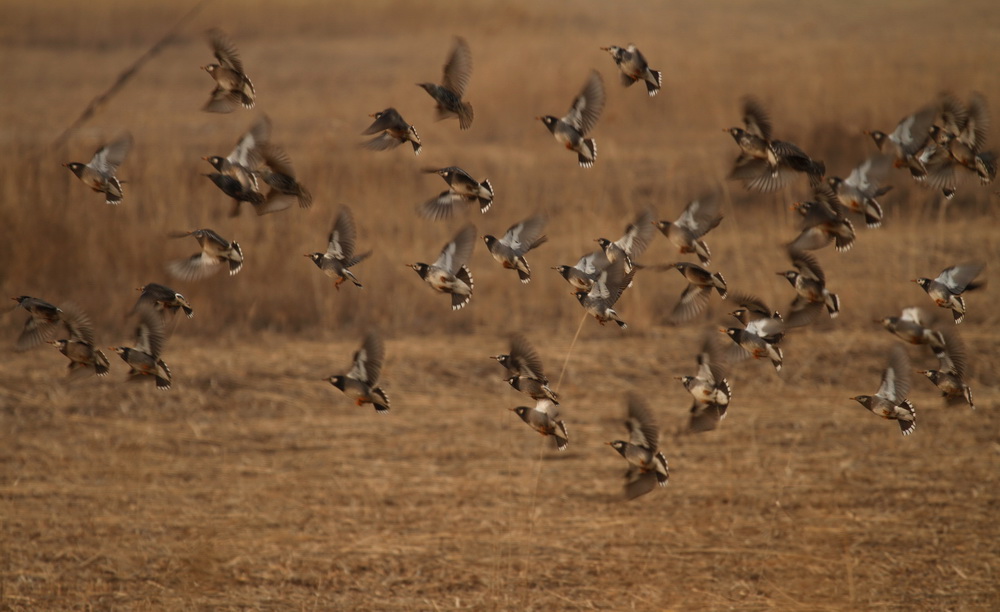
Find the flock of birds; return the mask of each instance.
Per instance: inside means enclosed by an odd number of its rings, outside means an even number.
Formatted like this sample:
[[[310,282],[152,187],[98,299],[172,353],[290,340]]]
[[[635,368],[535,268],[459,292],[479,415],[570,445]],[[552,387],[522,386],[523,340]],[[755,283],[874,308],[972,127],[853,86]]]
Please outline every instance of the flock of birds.
[[[599,248],[582,256],[575,264],[555,266],[585,311],[600,323],[628,327],[614,306],[640,273],[675,268],[687,283],[669,317],[674,324],[690,321],[705,312],[714,292],[735,307],[730,313],[738,324],[718,329],[732,341],[724,347],[716,334],[707,334],[697,355],[696,374],[677,377],[692,396],[689,431],[714,430],[727,413],[733,391],[726,375],[730,365],[745,359],[766,359],[780,372],[783,361],[782,338],[820,316],[838,317],[840,305],[814,252],[833,243],[838,251],[850,249],[856,237],[851,215],[860,215],[869,227],[879,227],[884,217],[878,198],[892,188],[883,184],[893,166],[907,169],[914,181],[953,197],[960,173],[969,172],[988,185],[996,176],[996,155],[985,148],[990,114],[984,97],[974,94],[967,105],[950,95],[942,95],[933,103],[903,118],[891,133],[869,132],[879,152],[862,162],[844,179],[826,176],[826,167],[793,143],[774,138],[772,124],[760,101],[748,96],[743,102],[743,126],[726,129],[740,149],[729,176],[754,192],[774,192],[805,175],[815,196],[794,206],[801,215],[799,233],[786,247],[791,269],[777,272],[793,286],[795,298],[786,317],[749,293],[730,293],[724,275],[710,269],[712,255],[704,237],[723,221],[719,192],[708,193],[688,203],[675,220],[659,220],[651,209],[640,211],[618,239],[597,238]],[[229,155],[204,157],[214,171],[205,175],[233,201],[232,217],[247,203],[260,215],[312,205],[312,194],[298,181],[288,154],[270,140],[271,123],[264,115],[238,141]],[[21,351],[49,341],[69,359],[70,375],[107,375],[111,363],[96,343],[90,317],[71,302],[58,307],[37,297],[12,298],[29,314],[15,346]],[[129,367],[129,380],[154,379],[157,389],[169,389],[173,379],[163,357],[166,323],[181,310],[190,318],[195,311],[182,294],[162,284],[145,284],[132,311],[138,320],[134,346],[111,347]],[[505,370],[509,386],[533,399],[536,405],[511,408],[530,428],[553,439],[558,450],[566,449],[570,435],[538,353],[523,334],[513,334],[508,352],[494,357]],[[928,345],[939,362],[939,369],[921,371],[952,402],[974,403],[966,378],[964,347],[955,331],[935,328],[930,314],[914,306],[878,322],[907,343]],[[631,393],[627,401],[627,439],[608,442],[628,463],[625,494],[632,499],[668,482],[668,463],[659,447],[659,427],[643,397]],[[606,104],[601,72],[592,70],[564,116],[538,116],[557,142],[577,154],[578,165],[588,169],[597,161],[597,144],[591,134]],[[432,262],[409,265],[435,291],[449,296],[454,311],[469,305],[475,284],[468,264],[478,235],[474,223],[465,223]],[[216,81],[204,111],[223,113],[254,106],[256,93],[231,40],[215,28],[207,36],[217,62],[202,67]],[[379,333],[370,332],[353,356],[350,369],[327,380],[358,405],[371,404],[379,414],[390,411],[390,399],[379,383],[386,350]],[[436,105],[438,119],[456,118],[464,131],[474,122],[473,105],[464,99],[473,71],[469,43],[457,37],[445,63],[441,83],[419,83]],[[904,436],[915,430],[915,410],[908,398],[910,366],[902,346],[893,348],[876,393],[853,398],[876,415],[897,421]],[[489,212],[494,198],[494,186],[456,166],[424,170],[441,176],[448,188],[418,206],[418,215],[431,220],[449,219],[467,205]],[[205,228],[172,235],[197,239],[201,249],[192,256],[165,264],[167,272],[179,280],[196,281],[226,268],[234,276],[244,265],[241,245]],[[346,282],[363,287],[352,269],[372,254],[357,249],[357,228],[350,207],[339,208],[324,251],[304,254],[339,287]],[[537,213],[510,226],[503,236],[481,236],[492,257],[505,268],[516,271],[522,284],[532,280],[526,254],[546,242],[546,215]],[[83,183],[117,206],[125,196],[116,172],[134,142],[128,133],[99,149],[88,163],[64,163]],[[937,306],[951,310],[957,325],[967,315],[963,294],[980,286],[983,262],[963,262],[946,268],[935,277],[915,279]],[[415,127],[392,107],[373,114],[362,146],[378,152],[409,143],[417,156],[423,145]],[[662,88],[662,78],[634,45],[601,47],[612,56],[625,87],[641,81],[652,98]],[[659,231],[677,250],[698,260],[644,266],[638,260]]]

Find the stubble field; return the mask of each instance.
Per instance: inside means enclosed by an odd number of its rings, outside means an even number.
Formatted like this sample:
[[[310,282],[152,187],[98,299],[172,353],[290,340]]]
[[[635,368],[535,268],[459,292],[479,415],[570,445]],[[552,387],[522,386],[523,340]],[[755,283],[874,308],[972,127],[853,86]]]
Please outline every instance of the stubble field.
[[[724,179],[737,147],[722,129],[740,122],[739,97],[750,92],[769,105],[778,138],[794,141],[841,177],[874,149],[862,129],[887,129],[942,91],[984,93],[996,113],[1000,87],[985,62],[1000,41],[996,8],[984,1],[943,8],[935,3],[720,3],[482,2],[205,3],[174,39],[63,145],[52,145],[88,103],[170,28],[189,7],[104,1],[81,7],[61,1],[8,7],[0,38],[6,60],[0,67],[0,291],[79,304],[91,314],[102,346],[131,343],[133,288],[152,281],[172,285],[194,303],[195,318],[175,321],[164,357],[175,374],[171,391],[124,382],[125,366],[114,354],[109,378],[68,382],[64,358],[49,346],[15,353],[23,310],[0,317],[0,322],[0,606],[3,610],[447,610],[991,610],[1000,608],[1000,536],[997,285],[991,277],[1000,253],[995,190],[967,180],[950,203],[893,172],[884,228],[859,231],[853,250],[816,252],[844,312],[790,335],[780,376],[766,362],[741,362],[728,375],[735,394],[729,415],[714,433],[684,434],[689,397],[673,376],[691,374],[702,334],[728,321],[715,296],[707,316],[676,328],[665,323],[683,283],[676,272],[642,272],[617,307],[629,331],[588,321],[551,265],[572,264],[600,235],[615,239],[640,208],[651,207],[665,220],[706,188],[723,190],[725,220],[706,238],[731,290],[755,293],[784,311],[793,291],[776,273],[789,267],[781,246],[796,235],[790,203],[809,197],[804,180],[776,195],[753,195]],[[918,427],[909,438],[847,398],[875,391],[894,338],[871,321],[915,304],[937,310],[911,279],[971,258],[986,261],[987,288],[968,295],[969,315],[958,330],[967,345],[976,410],[945,406],[930,382],[912,375]],[[263,112],[316,200],[312,209],[229,219],[229,201],[205,177],[204,155],[224,154]],[[547,211],[549,243],[529,255],[534,280],[523,287],[478,244],[471,260],[477,289],[469,307],[456,313],[403,264],[432,259],[462,222],[494,235],[537,210]],[[559,390],[571,441],[559,454],[506,409],[531,401],[507,387],[494,360],[514,330],[529,334]],[[659,420],[670,485],[629,503],[620,497],[624,461],[603,443],[622,437],[625,396],[632,390],[646,397]],[[603,74],[609,102],[594,132],[600,149],[596,167],[583,171],[533,117],[564,114],[591,67]],[[224,115],[202,113],[212,82],[198,67],[212,60],[202,33],[215,25],[232,35],[258,91],[257,109]],[[417,217],[413,208],[444,185],[419,169],[449,164],[491,179],[498,195],[491,211],[435,224]],[[387,338],[384,384],[394,403],[385,417],[354,405],[322,379],[345,369],[365,332],[375,327]],[[242,244],[247,262],[239,275],[186,284],[165,276],[164,262],[194,253],[194,240],[169,240],[167,232],[209,226]],[[432,101],[414,83],[436,79],[455,34],[470,41],[475,67],[467,96],[477,111],[472,130],[433,120]],[[351,204],[359,225],[359,247],[376,253],[355,269],[365,287],[334,287],[302,254],[323,248],[336,207]],[[118,174],[127,184],[124,204],[109,208],[59,164],[87,160],[95,148],[128,129],[137,143]],[[393,105],[421,132],[424,154],[359,150],[368,114]],[[613,63],[599,46],[637,43],[665,79],[659,97],[620,87]],[[659,236],[642,257],[644,264],[674,261],[678,254]],[[938,365],[926,347],[908,347],[914,370]]]

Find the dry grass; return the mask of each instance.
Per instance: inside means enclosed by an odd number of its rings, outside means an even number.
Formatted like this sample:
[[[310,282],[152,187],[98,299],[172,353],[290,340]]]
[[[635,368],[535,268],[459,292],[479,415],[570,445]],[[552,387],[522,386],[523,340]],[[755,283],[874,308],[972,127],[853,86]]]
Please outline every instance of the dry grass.
[[[873,150],[861,129],[886,128],[943,89],[1000,100],[1000,85],[983,63],[1000,41],[985,0],[942,9],[937,3],[672,2],[424,3],[366,2],[208,3],[174,42],[60,150],[49,146],[84,106],[188,9],[107,0],[89,8],[58,0],[40,7],[10,6],[0,27],[3,93],[0,109],[0,291],[82,304],[94,317],[102,344],[128,340],[132,287],[153,281],[174,285],[194,303],[196,318],[178,322],[165,356],[176,376],[171,392],[122,385],[118,362],[109,381],[61,382],[62,357],[47,348],[0,359],[0,609],[568,609],[813,609],[984,610],[999,608],[997,384],[997,283],[970,297],[970,316],[961,329],[969,347],[978,411],[944,410],[927,381],[914,380],[919,429],[908,439],[845,398],[874,391],[890,338],[870,320],[928,300],[909,280],[963,259],[1000,260],[995,196],[970,180],[950,205],[894,174],[885,229],[865,231],[850,253],[818,252],[833,290],[842,295],[843,315],[792,338],[781,378],[762,363],[742,364],[732,375],[737,400],[721,431],[693,438],[679,435],[688,400],[670,376],[689,372],[702,327],[723,319],[717,306],[705,322],[676,329],[661,325],[682,286],[677,273],[642,276],[619,305],[630,333],[585,322],[562,385],[572,442],[567,454],[553,454],[505,408],[519,401],[487,356],[500,351],[509,330],[533,331],[550,372],[558,373],[582,314],[566,284],[547,267],[575,261],[599,234],[615,238],[639,207],[652,206],[666,219],[707,186],[726,189],[726,220],[709,236],[714,263],[735,290],[754,292],[783,309],[792,291],[774,272],[787,267],[779,245],[795,235],[787,204],[806,195],[802,184],[778,196],[751,196],[722,180],[736,147],[720,129],[737,123],[739,96],[752,92],[771,106],[777,136],[794,141],[841,175]],[[462,220],[437,225],[417,219],[412,209],[444,184],[419,168],[456,164],[492,181],[496,206],[474,219],[481,233],[497,233],[539,208],[551,214],[550,242],[530,256],[536,278],[523,288],[478,246],[472,261],[477,291],[469,308],[454,314],[402,264],[432,258]],[[203,155],[224,153],[262,111],[317,199],[313,210],[229,220],[227,199],[204,176]],[[669,488],[625,505],[617,498],[622,461],[600,443],[621,435],[622,396],[633,387],[649,395],[665,427],[664,446],[673,474]],[[386,376],[395,406],[388,418],[355,409],[320,379],[343,367],[364,330],[376,326],[389,336]],[[592,171],[582,171],[533,116],[563,113],[592,66],[606,78],[609,104],[595,131],[601,156]],[[197,67],[211,58],[200,32],[215,24],[231,33],[259,92],[258,109],[222,117],[199,112],[212,83]],[[432,120],[432,101],[413,83],[437,78],[452,34],[468,38],[476,64],[469,93],[477,118],[469,133]],[[207,226],[241,242],[248,261],[239,276],[188,284],[165,279],[163,262],[194,252],[194,240],[168,241],[167,231]],[[362,246],[377,252],[356,269],[366,289],[333,288],[301,253],[321,249],[335,210],[342,201],[354,206]],[[61,167],[128,128],[137,144],[121,170],[127,201],[111,209]],[[420,130],[426,153],[358,151],[368,113],[393,105]],[[636,41],[666,80],[657,99],[619,87],[612,62],[598,46]],[[677,255],[657,240],[643,260],[664,263]],[[2,319],[5,338],[14,338],[23,319],[20,312]],[[927,353],[913,350],[914,366],[934,366]]]

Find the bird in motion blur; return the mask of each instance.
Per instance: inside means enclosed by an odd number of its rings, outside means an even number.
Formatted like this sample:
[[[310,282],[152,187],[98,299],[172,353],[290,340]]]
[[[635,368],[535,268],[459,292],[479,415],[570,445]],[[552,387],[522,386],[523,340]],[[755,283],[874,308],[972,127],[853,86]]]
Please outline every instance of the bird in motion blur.
[[[462,130],[470,129],[474,116],[472,105],[462,99],[468,86],[472,71],[472,59],[470,47],[463,37],[456,37],[452,49],[444,66],[441,85],[429,82],[417,83],[436,101],[437,120],[453,117],[457,117]]]
[[[786,278],[795,290],[797,294],[791,306],[791,313],[797,313],[809,308],[821,308],[825,306],[831,318],[836,318],[840,311],[840,300],[838,295],[833,293],[827,289],[825,274],[817,259],[806,252],[793,249],[788,249],[788,255],[795,269],[775,273]]]
[[[827,178],[828,183],[839,201],[849,210],[856,213],[862,214],[868,227],[873,228],[881,226],[883,215],[883,210],[877,198],[891,190],[893,186],[883,186],[882,183],[885,179],[891,166],[892,160],[886,155],[878,154],[868,158],[852,170],[846,179],[834,176]]]
[[[652,97],[656,96],[662,86],[662,73],[649,67],[647,60],[634,44],[629,43],[626,48],[614,45],[600,48],[611,55],[620,71],[620,75],[623,86],[628,87],[640,80],[645,83],[648,95]]]
[[[709,247],[701,238],[710,231],[719,225],[723,218],[720,212],[719,195],[714,193],[704,195],[688,203],[677,220],[672,222],[665,220],[653,223],[673,245],[677,246],[681,254],[695,253],[703,267],[711,264],[711,253]]]
[[[731,179],[742,181],[748,190],[767,193],[781,189],[800,173],[807,174],[814,185],[825,173],[825,164],[810,158],[802,149],[790,142],[772,139],[772,124],[761,103],[750,95],[743,99],[743,118],[744,128],[734,127],[726,129],[735,140],[741,151],[734,163],[730,175]]]
[[[15,344],[16,350],[21,351],[32,348],[49,339],[56,330],[62,314],[61,309],[43,299],[23,295],[10,298],[17,303],[13,308],[20,307],[27,311],[29,315]]]
[[[659,428],[645,400],[637,392],[629,392],[627,399],[627,417],[625,423],[629,436],[629,440],[617,440],[607,443],[628,462],[629,466],[625,474],[625,494],[627,499],[633,499],[649,492],[656,486],[665,486],[670,478],[667,460],[659,448]]]
[[[334,375],[327,378],[328,382],[339,389],[359,406],[370,403],[380,415],[388,412],[390,408],[390,402],[387,394],[378,384],[385,357],[385,350],[383,341],[377,332],[372,331],[367,334],[361,346],[352,356],[352,368],[348,373],[341,375]]]
[[[261,164],[255,171],[260,178],[270,188],[262,204],[254,204],[254,209],[258,216],[282,211],[291,207],[294,203],[298,203],[299,208],[308,209],[312,203],[312,196],[309,190],[298,180],[292,163],[287,153],[279,146],[269,142],[259,144]]]
[[[328,236],[328,243],[326,252],[317,252],[306,254],[325,275],[337,279],[334,284],[335,289],[339,290],[339,285],[348,280],[361,289],[362,285],[350,269],[353,266],[368,258],[372,253],[371,249],[359,255],[355,255],[357,230],[350,207],[342,206],[335,219],[333,227]]]
[[[939,390],[949,405],[967,403],[971,409],[975,409],[971,389],[967,382],[966,352],[964,345],[955,330],[944,330],[942,334],[944,341],[943,349],[937,353],[939,364],[938,369],[919,370],[918,373],[925,375]]]
[[[615,241],[604,238],[598,238],[594,240],[602,247],[610,263],[622,258],[625,264],[625,273],[631,272],[636,266],[635,262],[646,249],[656,234],[655,215],[653,210],[647,208],[638,213],[632,222],[626,226],[624,235]]]
[[[132,135],[127,132],[115,140],[98,148],[90,161],[86,163],[76,162],[66,163],[62,166],[69,168],[79,179],[82,183],[96,192],[105,194],[106,203],[110,205],[117,205],[123,201],[123,192],[122,183],[116,176],[116,171],[123,162],[133,143]]]
[[[537,117],[549,130],[557,141],[566,148],[577,153],[580,166],[586,168],[592,167],[597,158],[597,149],[595,139],[585,137],[593,129],[603,110],[605,103],[605,92],[602,78],[597,71],[592,70],[579,94],[575,97],[567,114],[561,118],[549,115]]]
[[[221,269],[224,263],[228,266],[230,276],[237,274],[243,266],[243,253],[237,241],[228,241],[211,229],[204,228],[185,232],[172,233],[170,237],[179,238],[190,236],[195,237],[201,247],[201,251],[183,259],[173,260],[167,264],[167,271],[174,276],[183,280],[199,280],[216,273]]]
[[[471,299],[473,288],[473,278],[467,264],[474,246],[477,231],[473,224],[467,224],[458,231],[452,240],[446,244],[433,264],[419,262],[409,265],[421,278],[437,292],[451,294],[452,311],[464,308]]]
[[[708,304],[712,290],[716,290],[721,298],[725,299],[728,294],[728,287],[722,274],[717,272],[713,273],[698,265],[690,262],[677,262],[667,266],[677,269],[688,283],[670,314],[668,319],[672,323],[679,323],[687,321],[702,313]]]
[[[364,142],[362,146],[370,150],[381,151],[395,148],[406,142],[410,142],[415,155],[420,155],[422,148],[422,144],[415,127],[406,122],[395,108],[390,107],[370,115],[375,121],[361,134],[366,135],[378,134],[373,138]]]
[[[491,356],[507,371],[508,377],[519,376],[536,380],[546,385],[550,382],[544,372],[542,361],[538,353],[524,334],[515,333],[510,336],[510,347],[508,353]]]
[[[528,425],[533,429],[544,436],[553,437],[557,450],[561,451],[566,449],[568,445],[568,431],[554,402],[546,398],[536,400],[535,407],[520,406],[508,409],[514,412]]]
[[[541,234],[547,221],[545,215],[537,214],[511,225],[502,237],[498,238],[491,235],[484,235],[483,238],[487,247],[494,259],[506,269],[516,270],[521,283],[526,285],[531,279],[531,271],[525,256],[528,252],[547,242],[547,236]]]
[[[134,314],[143,308],[148,307],[160,312],[165,316],[169,313],[176,314],[181,308],[189,319],[194,316],[194,309],[183,295],[168,287],[157,283],[149,283],[136,289],[141,292],[130,314]]]
[[[70,360],[68,365],[69,375],[75,378],[90,372],[99,376],[104,376],[108,374],[110,367],[109,361],[105,354],[95,346],[93,326],[89,317],[81,308],[71,303],[62,305],[61,314],[61,319],[67,335],[61,339],[48,341],[54,346],[65,356]]]
[[[689,413],[688,431],[693,433],[713,430],[717,428],[721,420],[725,418],[732,395],[731,387],[726,377],[727,365],[718,346],[711,336],[705,335],[700,350],[696,357],[698,366],[696,374],[675,377],[691,395],[693,400]]]
[[[912,403],[906,398],[910,385],[909,362],[905,349],[897,344],[891,351],[889,361],[883,372],[880,387],[874,395],[861,395],[850,398],[858,402],[874,414],[888,420],[897,420],[903,436],[911,435],[915,427],[915,409]]]
[[[636,271],[625,272],[625,262],[624,258],[619,258],[600,273],[589,290],[577,290],[574,294],[581,306],[602,325],[610,321],[614,322],[622,329],[627,329],[627,323],[621,318],[613,307],[620,298],[623,293],[631,284]]]
[[[917,345],[927,345],[936,356],[940,357],[945,349],[945,338],[942,332],[933,328],[934,318],[922,309],[918,307],[908,307],[903,309],[900,315],[881,318],[874,321],[881,324],[885,329],[907,343]]]
[[[853,223],[845,216],[846,209],[828,184],[821,184],[814,185],[813,201],[795,202],[791,207],[801,215],[800,232],[796,238],[788,244],[788,248],[796,250],[818,250],[833,243],[838,253],[850,250],[857,238]]]
[[[265,198],[259,183],[257,171],[262,162],[260,146],[270,140],[271,123],[266,114],[253,124],[250,129],[241,136],[233,149],[226,157],[216,156],[202,157],[214,167],[216,172],[204,175],[210,178],[217,187],[234,200],[229,216],[238,216],[241,202],[248,202],[256,207],[264,204]]]
[[[207,33],[209,44],[218,63],[211,63],[201,67],[215,80],[216,85],[203,108],[204,112],[229,113],[241,106],[248,109],[253,108],[255,103],[255,88],[246,73],[236,48],[227,35],[217,28],[213,28]]]
[[[581,257],[573,266],[562,265],[551,268],[557,270],[564,279],[577,290],[589,291],[600,275],[611,263],[602,248]]]
[[[165,342],[165,335],[162,317],[153,308],[141,308],[138,314],[139,321],[135,331],[135,339],[134,347],[119,346],[110,348],[116,352],[129,367],[128,381],[139,381],[146,376],[153,377],[157,389],[166,390],[171,389],[172,377],[169,368],[161,357]]]
[[[986,265],[982,262],[967,262],[949,267],[941,271],[937,277],[932,279],[924,277],[913,279],[929,296],[937,306],[948,309],[952,311],[955,324],[959,324],[964,320],[966,313],[966,305],[962,293],[981,288],[986,282],[975,280]]]
[[[445,168],[423,170],[429,174],[437,174],[448,183],[449,188],[419,206],[418,211],[422,217],[434,220],[441,220],[450,218],[458,207],[467,204],[476,204],[483,215],[492,207],[494,196],[494,190],[489,180],[484,178],[481,182],[476,180],[464,170],[456,166],[443,167]]]

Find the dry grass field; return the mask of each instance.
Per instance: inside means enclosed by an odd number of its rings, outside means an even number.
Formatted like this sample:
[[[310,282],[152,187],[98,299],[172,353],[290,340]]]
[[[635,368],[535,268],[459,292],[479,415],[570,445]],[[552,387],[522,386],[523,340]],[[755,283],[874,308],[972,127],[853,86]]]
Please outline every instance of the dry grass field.
[[[109,378],[69,382],[63,357],[50,347],[13,351],[25,312],[7,312],[0,324],[0,610],[1000,610],[1000,284],[992,277],[1000,260],[1000,197],[969,179],[950,203],[894,171],[882,229],[859,228],[852,251],[816,251],[844,312],[790,335],[780,376],[765,362],[744,362],[731,369],[734,403],[717,432],[683,434],[690,397],[672,377],[691,373],[702,333],[728,320],[715,296],[707,316],[675,328],[665,318],[684,285],[677,273],[642,272],[617,307],[629,331],[588,321],[551,265],[574,263],[600,235],[614,239],[644,206],[670,219],[705,188],[723,190],[725,220],[706,238],[732,290],[754,293],[784,311],[794,292],[775,272],[788,268],[782,245],[796,235],[790,204],[810,195],[804,180],[774,195],[751,194],[724,179],[738,148],[722,129],[740,123],[740,96],[752,92],[771,109],[777,137],[795,142],[841,177],[875,149],[862,129],[886,129],[946,89],[964,98],[979,90],[1000,113],[1000,84],[990,63],[1000,42],[1000,14],[992,2],[678,2],[376,1],[205,2],[159,54],[62,144],[53,144],[86,106],[176,23],[193,4],[55,0],[7,5],[0,29],[0,292],[80,304],[92,317],[102,346],[131,342],[133,288],[154,281],[185,293],[197,314],[174,323],[164,356],[175,376],[170,392],[124,382],[125,366],[114,354]],[[874,392],[894,338],[873,321],[915,304],[937,310],[912,279],[970,258],[987,261],[988,287],[968,296],[969,316],[961,326],[977,408],[947,407],[929,381],[912,375],[918,427],[909,438],[847,398]],[[229,219],[229,199],[207,180],[204,155],[225,154],[263,112],[316,200],[312,209]],[[432,260],[459,225],[471,219],[480,233],[497,233],[539,209],[549,214],[548,243],[529,255],[534,280],[524,287],[478,244],[471,260],[476,293],[467,309],[455,313],[404,264]],[[506,409],[530,401],[507,386],[490,355],[505,351],[511,331],[529,333],[559,389],[571,441],[559,454]],[[627,503],[621,497],[624,461],[603,443],[622,437],[626,393],[645,395],[660,421],[670,485]],[[609,100],[596,129],[599,161],[584,171],[534,116],[564,113],[592,67],[603,75]],[[203,32],[215,25],[231,34],[258,91],[257,108],[220,116],[200,111],[213,82],[199,67],[212,59]],[[386,417],[356,406],[322,379],[345,368],[365,332],[376,327],[387,340],[384,382],[394,404]],[[165,276],[164,262],[194,253],[194,240],[169,240],[168,232],[207,226],[241,242],[247,262],[239,275],[186,283]],[[433,101],[414,83],[436,80],[455,34],[469,40],[475,66],[468,93],[477,117],[466,133],[453,121],[433,122]],[[449,164],[490,179],[497,193],[493,209],[437,223],[418,218],[414,206],[444,189],[440,179],[419,170]],[[359,248],[376,253],[354,269],[366,287],[334,287],[302,254],[323,248],[336,207],[351,204],[359,225]],[[64,168],[128,129],[136,144],[120,170],[127,194],[121,207],[108,207]],[[369,113],[394,105],[420,131],[425,152],[360,150]],[[665,78],[659,97],[620,87],[613,60],[598,47],[635,42]],[[679,256],[658,236],[641,261],[662,264]],[[925,347],[908,347],[914,370],[938,366]]]

